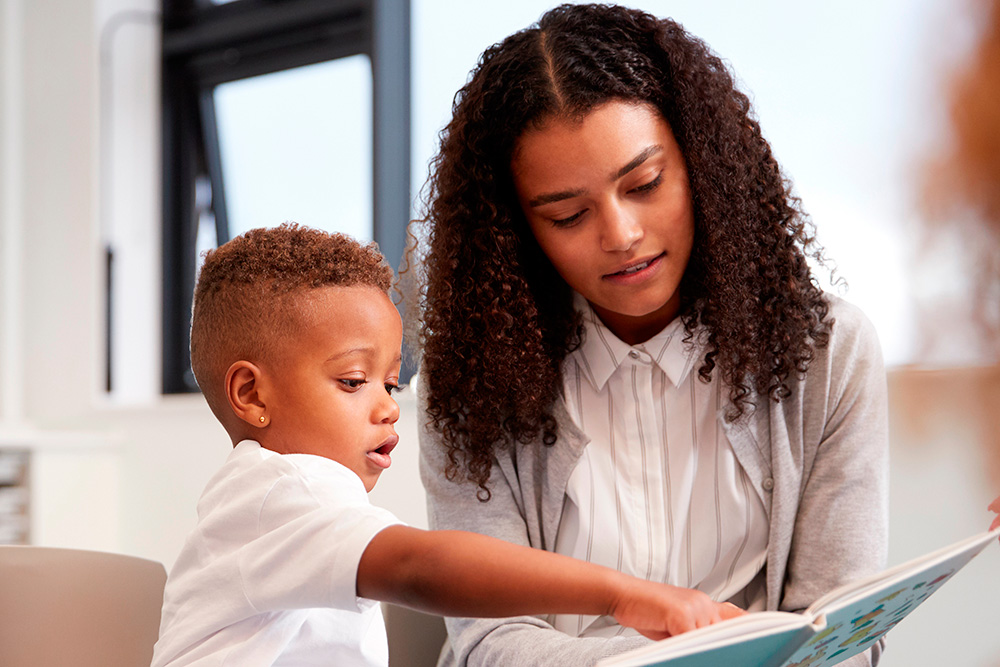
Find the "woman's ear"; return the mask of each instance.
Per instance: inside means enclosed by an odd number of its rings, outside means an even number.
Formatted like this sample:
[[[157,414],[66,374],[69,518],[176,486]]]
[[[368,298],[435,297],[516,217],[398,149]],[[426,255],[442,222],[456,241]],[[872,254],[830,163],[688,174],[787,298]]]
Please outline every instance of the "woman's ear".
[[[245,422],[258,428],[265,428],[269,423],[269,417],[265,400],[266,391],[264,387],[265,382],[262,371],[257,365],[245,360],[240,360],[230,365],[225,378],[226,397],[235,415]]]

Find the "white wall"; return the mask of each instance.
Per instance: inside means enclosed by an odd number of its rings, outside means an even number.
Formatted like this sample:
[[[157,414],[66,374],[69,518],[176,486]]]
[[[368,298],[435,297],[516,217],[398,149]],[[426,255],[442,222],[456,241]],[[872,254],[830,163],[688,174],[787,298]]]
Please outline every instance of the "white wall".
[[[5,406],[0,423],[0,443],[16,434],[18,443],[49,442],[46,452],[65,451],[64,462],[81,456],[92,461],[112,455],[114,465],[82,466],[76,495],[67,498],[59,476],[37,480],[33,491],[45,497],[63,498],[64,506],[51,511],[75,516],[101,538],[84,545],[138,554],[171,564],[194,517],[194,503],[210,471],[224,458],[228,441],[199,396],[147,401],[145,406],[120,407],[103,394],[103,227],[99,219],[98,46],[100,23],[111,9],[94,0],[4,0],[0,51],[4,58],[1,118],[5,130],[0,177],[4,194],[2,319],[4,323],[2,366]],[[143,215],[131,210],[135,224],[130,233],[159,238],[158,209],[150,206]],[[156,141],[144,147],[148,190],[156,192]],[[64,533],[40,531],[44,543],[81,547],[80,540]],[[139,321],[157,313],[158,292],[143,296],[149,306],[134,315]],[[104,508],[108,497],[121,499],[111,511],[87,512],[89,506]]]
[[[20,383],[15,381],[21,377],[20,341],[21,279],[17,251],[21,244],[20,233],[22,227],[20,166],[22,144],[20,135],[21,123],[19,99],[22,86],[21,48],[19,28],[21,23],[20,6],[9,0],[4,0],[0,7],[0,377],[7,379],[0,383],[0,422],[17,421],[23,412]]]
[[[35,510],[49,515],[35,535],[43,544],[117,550],[172,563],[194,521],[195,504],[206,481],[228,453],[229,441],[200,396],[158,397],[159,263],[159,164],[156,65],[158,57],[157,27],[147,16],[158,7],[154,0],[2,0],[0,43],[0,191],[2,204],[0,293],[2,401],[0,408],[0,444],[37,446],[51,476],[37,481],[34,491],[44,499]],[[415,436],[405,437],[375,497],[413,525],[424,526],[422,491],[415,473]],[[123,313],[115,333],[121,345],[116,395],[104,394],[103,252],[108,239],[115,243],[120,283],[131,288],[115,296]],[[100,134],[101,74],[113,74],[111,139]],[[100,34],[117,20],[122,24],[104,42],[111,54],[110,67],[101,72]],[[412,427],[412,397],[400,395],[404,434]],[[113,158],[103,171],[112,184],[100,183],[102,147],[110,147]],[[92,478],[70,480],[74,469],[89,472]],[[398,493],[382,491],[395,481]]]
[[[119,151],[131,144],[132,154],[115,153],[113,219],[102,220],[99,118],[99,35],[109,16],[123,7],[153,9],[154,0],[0,0],[0,389],[0,443],[16,432],[20,440],[58,440],[67,452],[99,461],[53,512],[57,521],[76,516],[100,538],[95,546],[150,557],[171,565],[194,518],[194,505],[205,481],[227,453],[228,441],[199,396],[159,398],[155,351],[159,292],[138,290],[130,298],[126,359],[149,363],[126,392],[108,398],[103,392],[103,242],[109,233],[123,248],[135,285],[155,286],[158,277],[158,201],[155,84],[142,81],[156,47],[136,26],[121,29],[116,46],[141,49],[133,67],[116,71],[120,82],[131,83],[139,98],[117,98],[115,132],[146,138],[147,143],[115,139]],[[835,10],[789,0],[749,3],[649,2],[641,3],[659,13],[671,12],[728,58],[754,93],[763,126],[821,228],[846,228],[846,241],[828,243],[832,251],[870,237],[860,231],[905,224],[909,234],[917,229],[911,205],[913,171],[924,137],[908,147],[906,138],[937,117],[920,113],[930,87],[914,93],[916,82],[935,86],[935,68],[918,47],[940,20],[945,0],[838,3]],[[982,431],[939,428],[932,438],[898,428],[911,412],[894,407],[892,561],[896,563],[987,526],[985,505],[1000,482]],[[518,0],[497,4],[414,0],[414,190],[422,184],[436,133],[447,117],[450,99],[485,46],[535,19],[548,3]],[[989,622],[995,618],[999,550],[994,546],[952,584],[957,597],[946,590],[894,632],[886,665],[960,664],[996,665],[1000,641]],[[423,494],[417,479],[412,397],[402,396],[402,444],[372,497],[410,522],[423,526]],[[872,254],[840,264],[862,298],[881,331],[888,332],[898,305],[880,306],[880,289],[905,282],[905,277],[871,278]],[[59,475],[37,484],[62,487],[76,469],[63,458]],[[987,625],[960,639],[952,617]],[[900,342],[883,332],[889,358],[899,358]],[[910,380],[909,370],[893,371],[893,392]],[[81,539],[75,533],[45,538],[56,543]],[[953,423],[962,423],[961,405],[952,405]],[[887,254],[892,271],[906,259]],[[433,55],[439,46],[448,46],[447,56]],[[934,411],[937,398],[921,408]],[[931,649],[946,652],[931,660]]]

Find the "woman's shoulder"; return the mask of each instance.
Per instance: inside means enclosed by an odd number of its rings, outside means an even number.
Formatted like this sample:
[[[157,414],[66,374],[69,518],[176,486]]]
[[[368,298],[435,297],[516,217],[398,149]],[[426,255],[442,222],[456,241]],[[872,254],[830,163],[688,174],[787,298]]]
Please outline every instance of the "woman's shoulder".
[[[835,355],[842,355],[851,351],[880,349],[876,329],[865,313],[856,305],[834,294],[824,293],[830,306],[827,319],[832,322],[830,333],[830,341],[828,347],[831,353]]]
[[[825,294],[830,306],[826,320],[831,322],[828,339],[824,345],[816,345],[811,362],[799,388],[804,395],[803,400],[808,396],[840,395],[851,387],[874,385],[885,381],[882,349],[874,326],[867,316],[859,307],[836,295]]]

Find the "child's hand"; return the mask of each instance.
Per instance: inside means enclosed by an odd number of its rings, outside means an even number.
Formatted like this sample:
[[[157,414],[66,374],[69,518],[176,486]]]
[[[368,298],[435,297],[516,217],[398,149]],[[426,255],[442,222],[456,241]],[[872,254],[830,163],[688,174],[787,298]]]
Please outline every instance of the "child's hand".
[[[662,639],[747,613],[731,603],[717,603],[700,591],[636,579],[628,577],[611,614],[619,624],[634,628],[643,635],[654,640]]]
[[[989,505],[988,509],[999,514],[995,517],[990,527],[990,531],[1000,527],[1000,495]]]

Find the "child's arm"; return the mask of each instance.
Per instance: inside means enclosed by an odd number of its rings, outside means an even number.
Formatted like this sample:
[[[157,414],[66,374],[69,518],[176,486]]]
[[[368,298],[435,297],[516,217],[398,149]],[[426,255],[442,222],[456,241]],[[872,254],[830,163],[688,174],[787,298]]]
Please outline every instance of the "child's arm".
[[[729,603],[717,603],[701,592],[638,579],[607,568],[549,552],[513,544],[474,533],[458,531],[427,531],[401,526],[391,526],[376,534],[362,555],[357,574],[357,595],[449,616],[498,617],[560,613],[611,615],[622,625],[632,627],[649,638],[660,639],[745,613]]]

